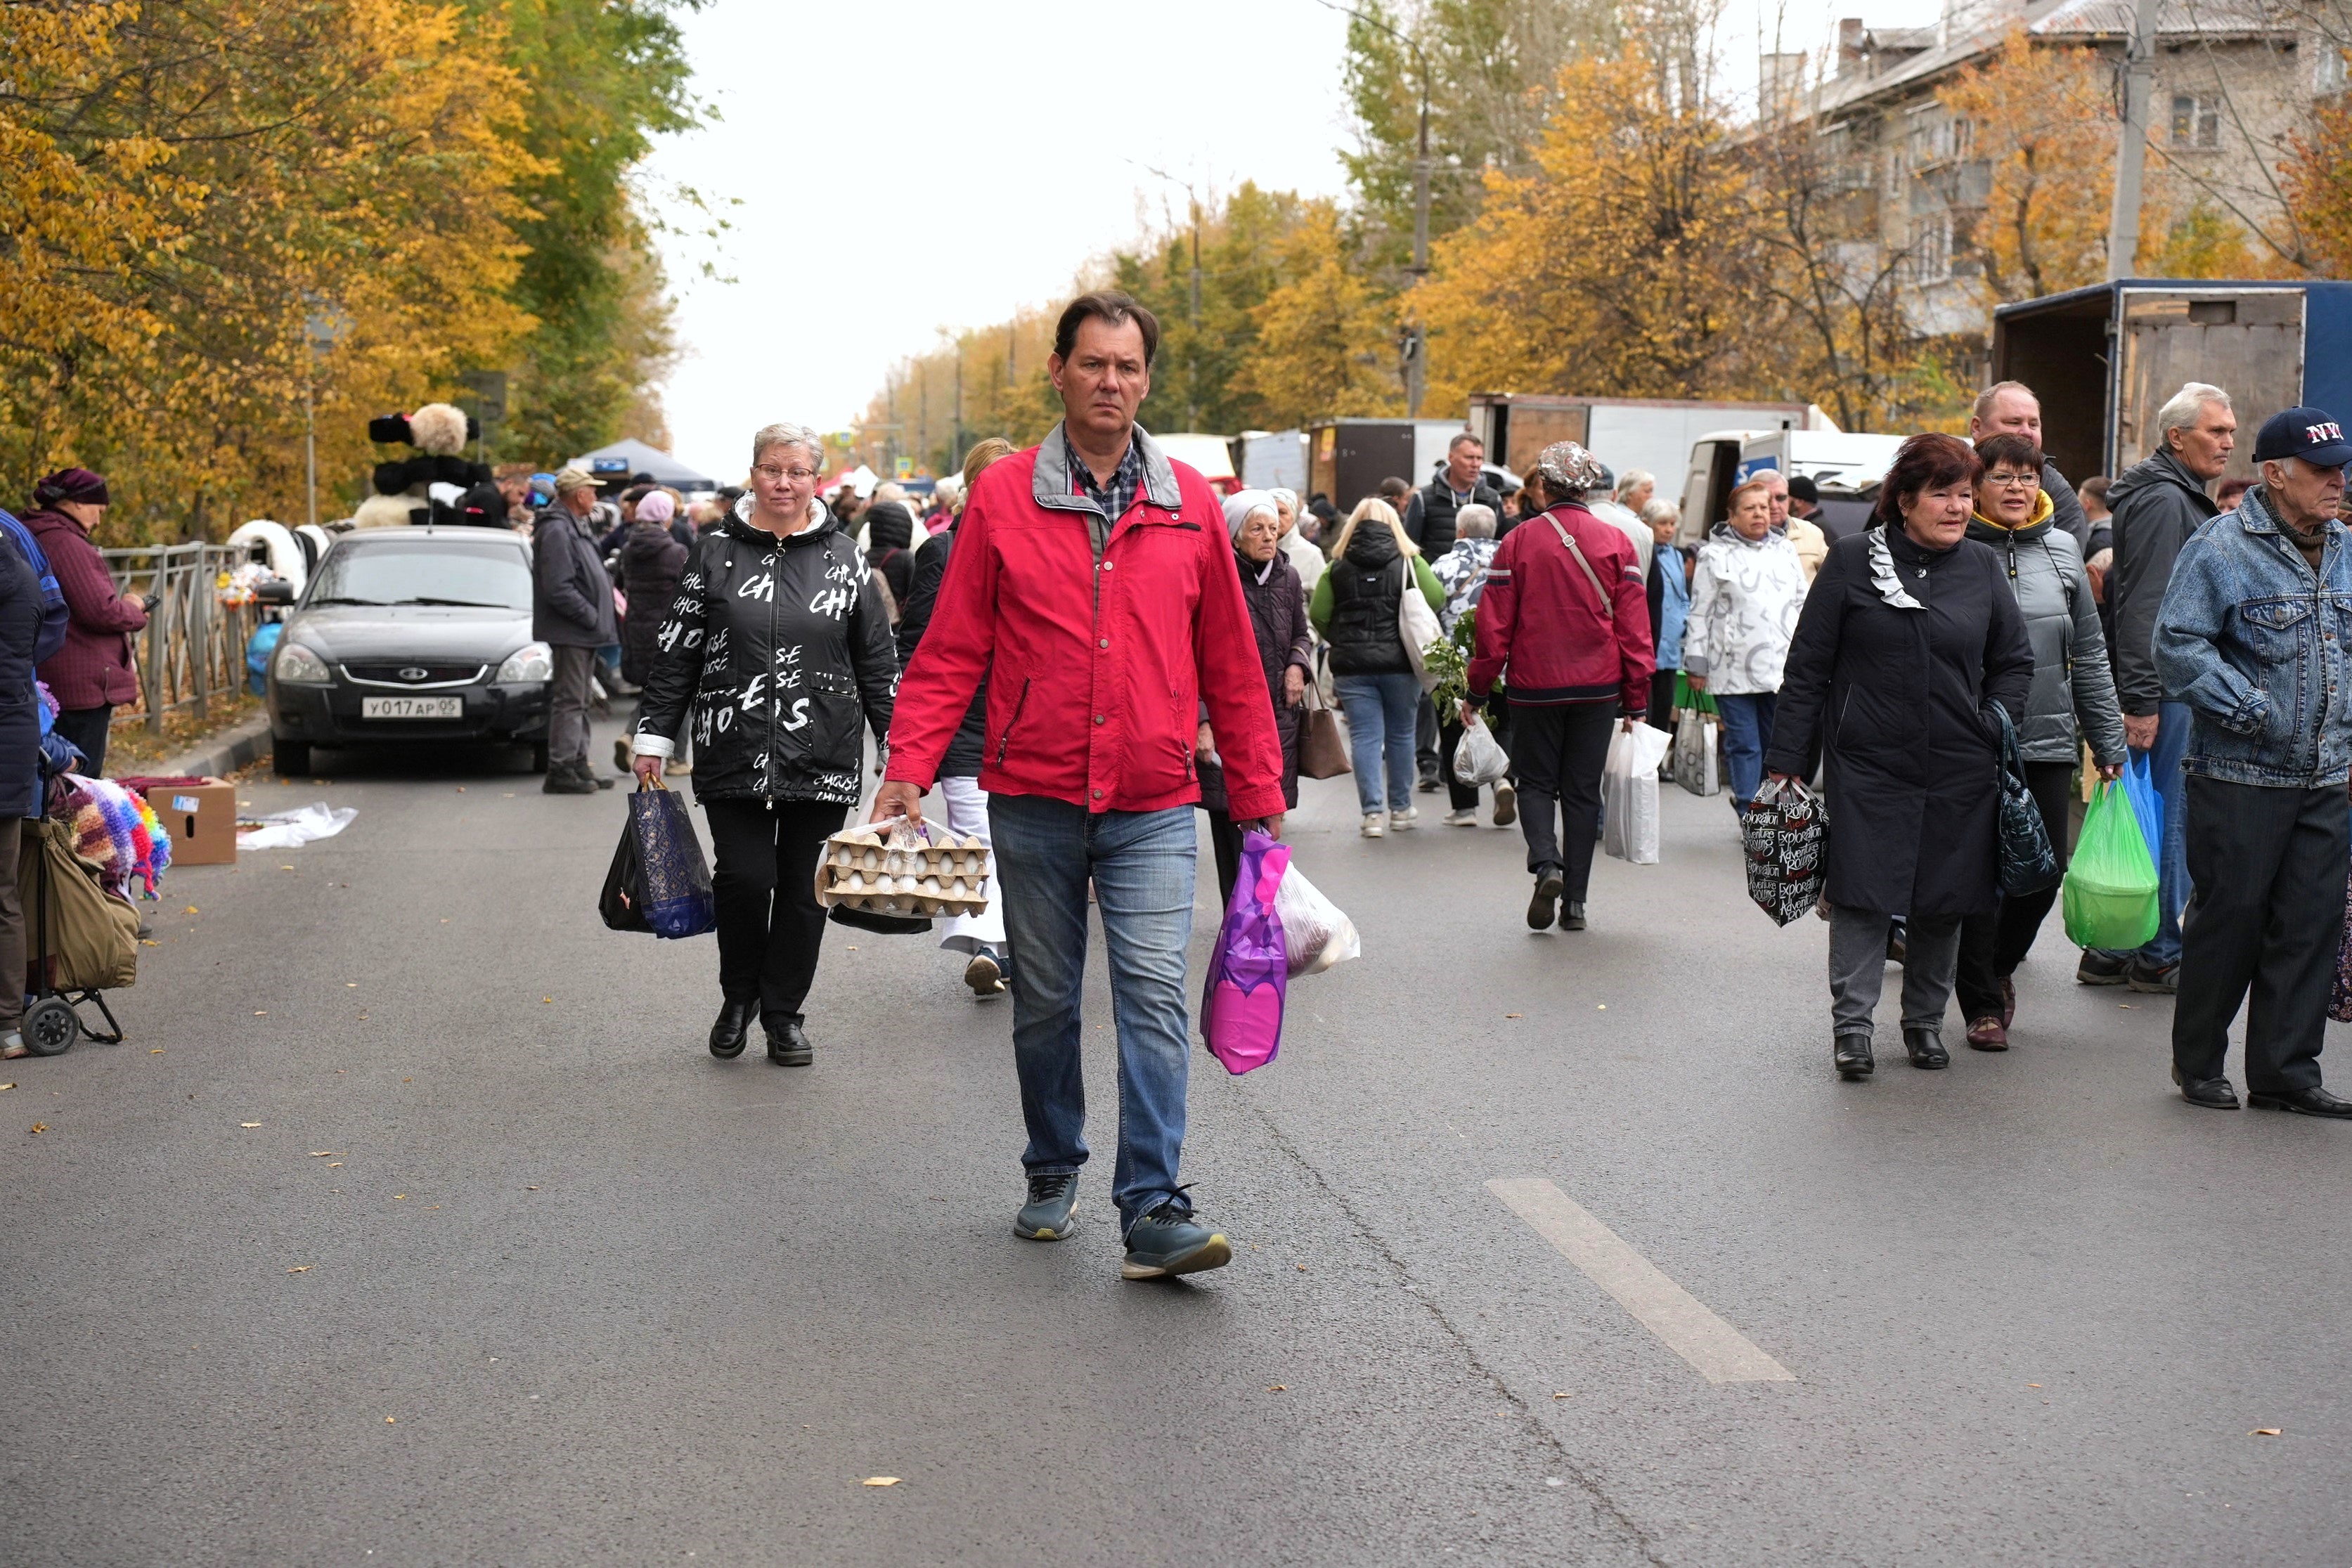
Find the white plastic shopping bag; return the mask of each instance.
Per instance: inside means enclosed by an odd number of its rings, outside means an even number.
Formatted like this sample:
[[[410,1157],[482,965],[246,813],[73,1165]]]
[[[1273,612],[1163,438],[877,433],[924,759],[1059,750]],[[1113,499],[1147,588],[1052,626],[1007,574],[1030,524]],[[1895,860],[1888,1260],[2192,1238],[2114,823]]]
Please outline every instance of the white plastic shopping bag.
[[[1361,942],[1352,921],[1315,887],[1299,870],[1294,857],[1277,885],[1274,907],[1283,927],[1290,977],[1326,970],[1338,963],[1360,956]]]
[[[1717,794],[1720,788],[1717,767],[1717,733],[1716,718],[1696,709],[1684,709],[1672,742],[1674,779],[1691,793],[1704,797]]]
[[[1480,716],[1473,713],[1457,745],[1454,770],[1457,782],[1474,788],[1499,781],[1508,774],[1510,758]]]
[[[1666,732],[1643,723],[1628,731],[1621,728],[1612,738],[1602,779],[1603,848],[1607,854],[1638,864],[1658,863],[1660,837],[1658,765],[1675,741]]]

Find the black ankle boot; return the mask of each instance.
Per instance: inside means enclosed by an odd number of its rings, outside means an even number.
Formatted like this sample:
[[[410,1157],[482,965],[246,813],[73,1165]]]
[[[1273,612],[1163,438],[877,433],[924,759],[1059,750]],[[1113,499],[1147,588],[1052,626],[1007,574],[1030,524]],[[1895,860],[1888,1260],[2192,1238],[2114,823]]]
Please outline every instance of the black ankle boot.
[[[1949,1064],[1949,1053],[1941,1043],[1938,1030],[1925,1028],[1905,1028],[1904,1038],[1910,1063],[1916,1069],[1942,1069]]]
[[[724,1004],[709,1032],[709,1044],[711,1054],[721,1059],[732,1059],[740,1055],[746,1047],[749,1028],[758,1009],[757,998],[737,999],[730,998]]]
[[[1857,1080],[1871,1075],[1874,1070],[1872,1035],[1854,1032],[1835,1035],[1833,1048],[1833,1064],[1843,1078]]]
[[[799,1021],[787,1020],[780,1026],[771,1026],[767,1032],[769,1056],[772,1062],[786,1066],[810,1065],[813,1061],[813,1048]]]

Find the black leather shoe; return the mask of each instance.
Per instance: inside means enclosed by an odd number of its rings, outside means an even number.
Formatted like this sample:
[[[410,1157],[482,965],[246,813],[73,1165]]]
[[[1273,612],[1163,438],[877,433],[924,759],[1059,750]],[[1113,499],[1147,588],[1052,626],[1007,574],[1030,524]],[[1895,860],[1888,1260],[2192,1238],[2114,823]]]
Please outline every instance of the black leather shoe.
[[[1559,927],[1564,930],[1578,931],[1585,930],[1587,926],[1585,905],[1582,902],[1569,902],[1565,905],[1559,919]]]
[[[758,1005],[756,998],[739,1001],[731,999],[726,1001],[709,1033],[709,1045],[712,1055],[721,1059],[732,1059],[739,1056],[745,1048],[749,1027],[756,1015]]]
[[[2308,1088],[2267,1092],[2248,1091],[2247,1100],[2251,1105],[2315,1116],[2336,1118],[2352,1118],[2352,1103],[2337,1097],[2317,1085]]]
[[[1538,875],[1527,915],[1527,924],[1531,930],[1541,931],[1549,929],[1554,923],[1557,904],[1564,889],[1564,875],[1557,869],[1546,871]]]
[[[1910,1064],[1916,1068],[1934,1070],[1947,1067],[1949,1062],[1949,1055],[1936,1029],[1906,1028],[1903,1033]]]
[[[768,1030],[768,1052],[772,1061],[786,1066],[804,1066],[813,1063],[813,1048],[800,1023],[788,1020],[780,1027],[771,1027]]]
[[[1833,1064],[1843,1080],[1855,1081],[1870,1076],[1874,1070],[1872,1036],[1861,1032],[1836,1035],[1833,1045]]]
[[[2204,1108],[2235,1110],[2240,1108],[2240,1103],[2233,1087],[2226,1076],[2209,1079],[2188,1079],[2176,1065],[2172,1071],[2172,1080],[2180,1089],[2183,1098],[2190,1103]]]

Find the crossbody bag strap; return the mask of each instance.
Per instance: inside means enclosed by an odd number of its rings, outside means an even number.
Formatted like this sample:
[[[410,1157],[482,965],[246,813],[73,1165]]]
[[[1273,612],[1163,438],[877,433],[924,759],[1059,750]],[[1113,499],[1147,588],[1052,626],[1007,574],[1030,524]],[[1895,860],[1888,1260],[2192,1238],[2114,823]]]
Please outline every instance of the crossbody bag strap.
[[[1592,587],[1599,600],[1604,618],[1613,619],[1614,604],[1597,574],[1573,538],[1564,528],[1557,517],[1547,512],[1545,517]]]

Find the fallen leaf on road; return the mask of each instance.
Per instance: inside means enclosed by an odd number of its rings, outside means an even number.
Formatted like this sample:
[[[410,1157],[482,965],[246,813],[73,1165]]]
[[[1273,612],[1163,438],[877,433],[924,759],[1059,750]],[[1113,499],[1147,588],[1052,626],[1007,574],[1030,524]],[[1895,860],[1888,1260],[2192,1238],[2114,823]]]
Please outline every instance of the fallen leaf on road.
[[[253,1016],[267,1016],[267,1009],[257,1009]]]
[[[385,1418],[385,1424],[395,1424],[396,1418],[388,1415]]]
[[[142,945],[152,947],[160,946],[159,943],[152,939],[141,938]]]
[[[456,792],[461,793],[466,792],[466,787],[456,787]]]
[[[395,1200],[405,1200],[408,1195],[401,1194],[394,1196]]]
[[[36,1134],[43,1133],[48,1130],[46,1123],[37,1122],[29,1127],[29,1132]]]
[[[2283,1435],[2283,1429],[2277,1428],[2257,1428],[2250,1432],[2249,1436],[2277,1437]]]
[[[1523,1018],[1524,1015],[1520,1013],[1507,1013],[1505,1018],[1515,1019]]]
[[[165,1054],[164,1048],[151,1048],[149,1054]]]
[[[526,1188],[527,1191],[538,1191],[541,1189],[536,1186],[530,1186]]]
[[[2118,1004],[2119,1008],[2124,1010],[2133,1010],[2133,1004]]]
[[[2031,1388],[2034,1388],[2038,1389],[2043,1386],[2041,1383],[2028,1383],[2026,1385]]]
[[[289,1268],[286,1270],[289,1275],[309,1271],[312,1266],[306,1265]]]
[[[357,988],[357,983],[355,982],[346,982],[347,988]]]
[[[296,870],[296,866],[289,864],[285,864],[278,868],[283,871],[292,871]]]
[[[442,1206],[436,1205],[432,1205],[428,1206],[425,1206],[425,1209],[429,1210],[437,1209]]]
[[[16,1085],[12,1081],[11,1082],[0,1083],[0,1092],[4,1092],[14,1089]]]
[[[329,1157],[338,1152],[333,1151],[311,1151],[309,1157]]]
[[[1556,1392],[1550,1396],[1556,1400],[1571,1398],[1571,1393],[1563,1392]]]
[[[865,1479],[861,1484],[866,1487],[874,1488],[883,1488],[891,1487],[900,1484],[900,1478],[887,1476],[877,1476]]]
[[[542,1004],[551,1004],[552,999],[551,997],[542,997]]]
[[[258,1128],[264,1124],[260,1122],[246,1122],[240,1124],[241,1127],[247,1128]]]
[[[1279,1384],[1267,1385],[1267,1392],[1280,1392],[1286,1391],[1286,1385]]]
[[[194,915],[199,913],[198,906],[190,905],[184,908],[184,914],[190,915]]]
[[[331,1161],[329,1165],[326,1168],[341,1168],[343,1162],[340,1161]]]
[[[1307,1266],[1302,1263],[1296,1265],[1297,1271],[1307,1271]]]
[[[404,1083],[412,1082],[413,1081],[413,1077],[404,1077],[402,1081]]]

